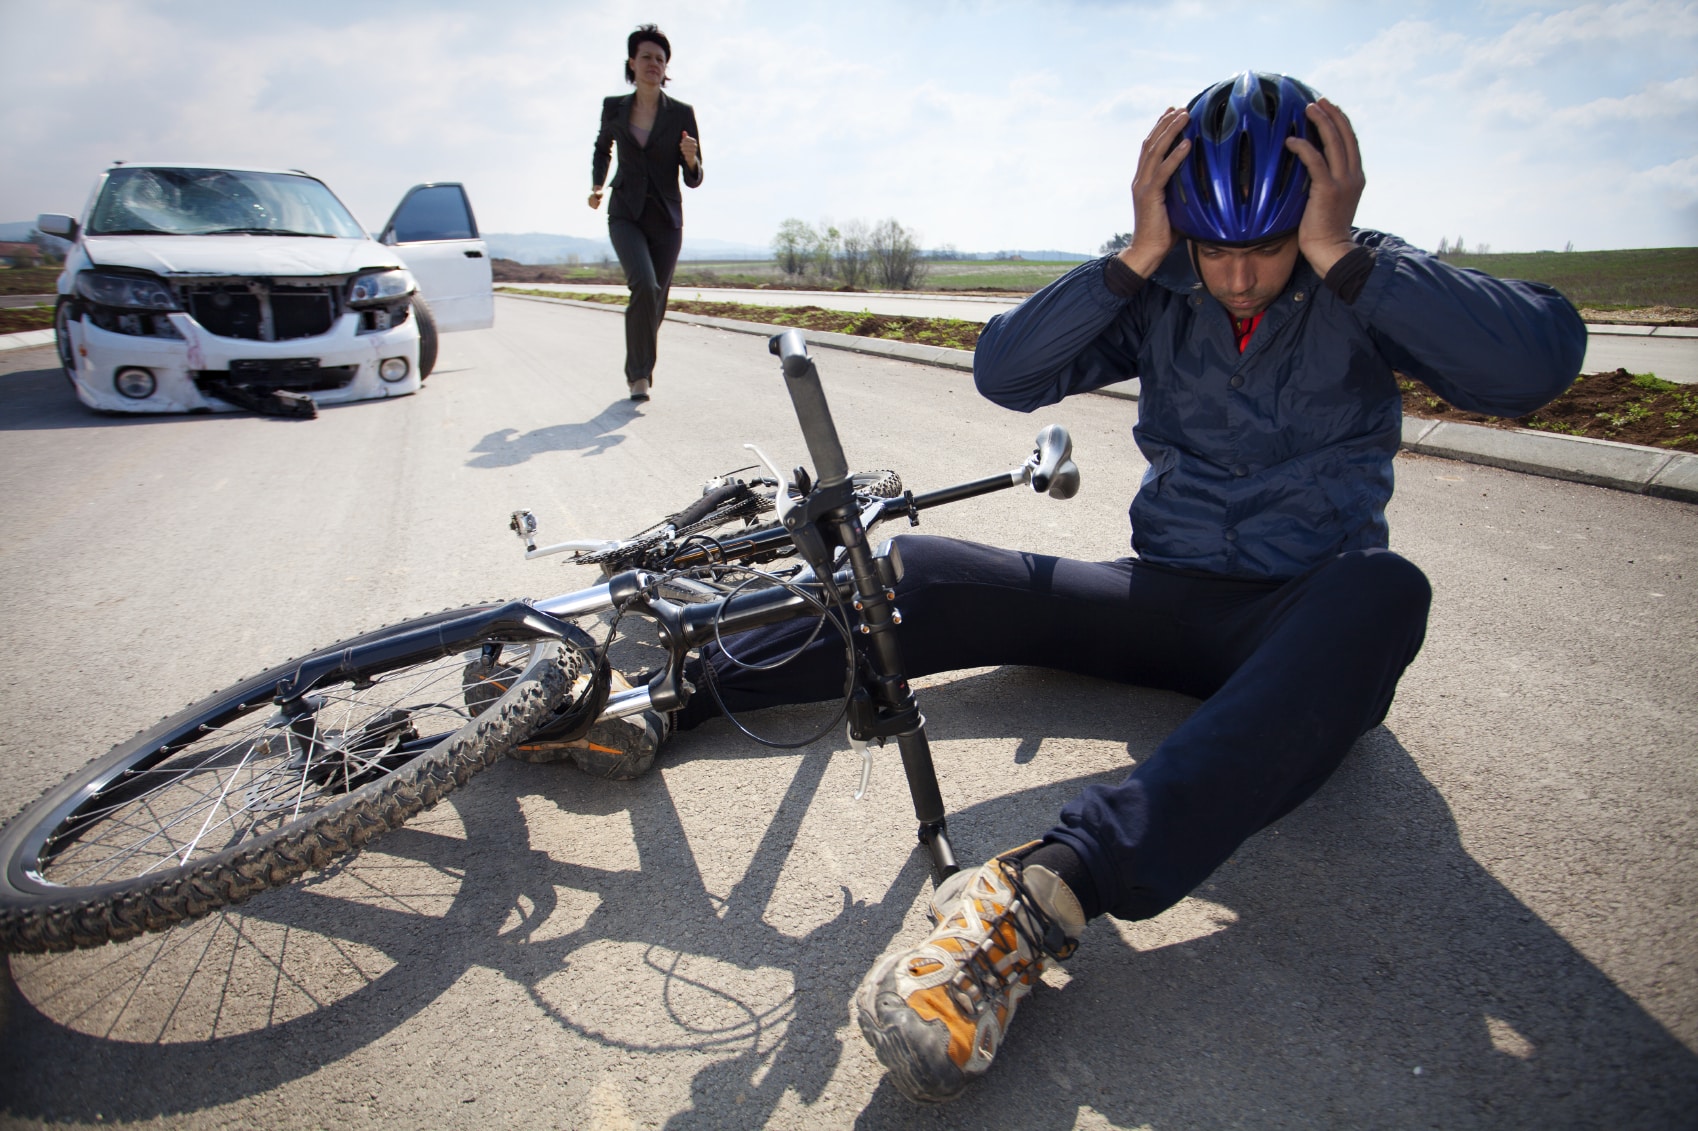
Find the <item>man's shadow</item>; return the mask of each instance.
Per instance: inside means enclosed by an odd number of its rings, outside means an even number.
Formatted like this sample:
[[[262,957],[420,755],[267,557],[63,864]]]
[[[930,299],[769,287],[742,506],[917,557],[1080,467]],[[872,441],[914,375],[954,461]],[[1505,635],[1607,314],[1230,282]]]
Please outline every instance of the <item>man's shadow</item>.
[[[294,931],[295,959],[276,948],[278,987],[336,960],[376,954],[389,964],[332,1001],[224,1037],[215,1022],[178,1040],[125,1040],[94,1013],[132,1000],[165,963],[120,970],[123,947],[90,953],[98,964],[60,979],[58,996],[39,991],[53,960],[28,960],[0,1046],[7,1112],[23,1118],[143,1118],[212,1108],[307,1076],[381,1040],[440,1000],[474,966],[519,983],[551,1025],[614,1058],[650,1058],[658,1071],[690,1074],[689,1101],[668,1126],[761,1125],[795,1101],[820,1103],[842,1068],[865,1072],[870,1061],[843,1008],[876,954],[913,933],[912,905],[926,892],[926,865],[914,852],[875,901],[840,892],[811,930],[780,930],[781,872],[797,869],[804,821],[825,822],[865,856],[890,856],[841,820],[843,768],[827,751],[797,759],[782,798],[756,817],[761,840],[735,883],[707,877],[748,826],[707,829],[701,798],[671,790],[750,750],[721,723],[676,739],[666,775],[618,786],[557,768],[503,764],[451,801],[463,838],[421,824],[390,835],[346,869],[366,886],[397,888],[396,897],[354,903],[333,896],[346,875],[269,894],[227,917],[234,932]],[[1698,1059],[1468,855],[1446,803],[1391,732],[1372,731],[1317,797],[1246,844],[1192,899],[1147,924],[1094,921],[1076,957],[1024,1004],[994,1069],[940,1116],[949,1125],[1075,1127],[1087,1107],[1118,1126],[1685,1126],[1698,1106]],[[1074,749],[1124,741],[1133,760],[1145,758],[1190,705],[1181,698],[1003,668],[923,691],[948,798],[951,775],[1014,773],[1020,759],[1064,768]],[[1063,772],[951,813],[958,848],[968,861],[1028,839],[1083,785],[1125,773],[1100,767],[1088,774]],[[227,963],[199,926],[183,935],[200,982],[167,1000],[177,1009],[212,995]],[[999,764],[949,766],[949,743],[960,738],[1009,740],[1015,733],[1050,736]],[[859,1127],[911,1126],[923,1116],[883,1080],[856,1116]],[[629,828],[630,857],[618,857],[597,829]],[[454,876],[433,912],[419,876]],[[612,998],[598,964],[623,956],[622,977]],[[907,810],[897,780],[880,780],[881,803]],[[585,1051],[575,1072],[594,1071],[595,1053]],[[752,804],[729,793],[713,807]]]
[[[640,403],[622,398],[583,423],[550,425],[522,433],[510,427],[487,434],[473,448],[474,455],[465,466],[482,469],[509,467],[524,463],[534,456],[556,451],[578,451],[585,457],[598,455],[622,443],[626,438],[619,430],[642,415]]]

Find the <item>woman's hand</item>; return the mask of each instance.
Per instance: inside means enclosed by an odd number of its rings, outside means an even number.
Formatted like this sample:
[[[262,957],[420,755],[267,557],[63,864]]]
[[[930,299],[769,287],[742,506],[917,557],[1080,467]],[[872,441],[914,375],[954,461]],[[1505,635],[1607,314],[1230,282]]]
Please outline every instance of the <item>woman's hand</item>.
[[[598,209],[602,199],[603,192],[600,188],[592,190],[588,198],[588,206],[593,209]]]
[[[1131,189],[1134,207],[1134,233],[1130,245],[1119,254],[1122,262],[1145,279],[1151,276],[1171,249],[1175,240],[1166,209],[1166,189],[1169,181],[1191,149],[1188,139],[1173,143],[1190,119],[1186,110],[1170,107],[1160,118],[1143,144]]]
[[[1288,138],[1284,145],[1302,161],[1311,178],[1308,201],[1298,230],[1299,249],[1312,268],[1323,278],[1340,257],[1352,249],[1351,227],[1365,184],[1357,138],[1347,117],[1337,106],[1324,98],[1308,106],[1306,112],[1325,151],[1300,138]]]
[[[699,142],[686,131],[681,132],[680,151],[685,162],[693,172],[699,167]]]

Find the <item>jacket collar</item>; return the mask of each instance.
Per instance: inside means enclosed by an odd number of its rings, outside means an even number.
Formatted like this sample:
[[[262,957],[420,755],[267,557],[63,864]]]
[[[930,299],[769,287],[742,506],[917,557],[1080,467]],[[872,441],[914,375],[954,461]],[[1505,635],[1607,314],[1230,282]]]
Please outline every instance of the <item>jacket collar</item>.
[[[635,103],[635,90],[621,98],[619,118],[619,126],[629,134],[630,128],[630,119]],[[670,100],[663,89],[659,94],[659,100],[656,111],[655,125],[651,127],[650,133],[652,137],[669,108]]]
[[[1322,280],[1300,253],[1291,276],[1281,294],[1264,312],[1263,319],[1243,353],[1245,359],[1258,351],[1262,344],[1270,340],[1276,330],[1293,316],[1299,306],[1311,301]],[[1195,268],[1187,240],[1179,238],[1150,281],[1186,298],[1201,297],[1205,306],[1217,307],[1218,329],[1230,339],[1231,323],[1226,311],[1206,290]]]

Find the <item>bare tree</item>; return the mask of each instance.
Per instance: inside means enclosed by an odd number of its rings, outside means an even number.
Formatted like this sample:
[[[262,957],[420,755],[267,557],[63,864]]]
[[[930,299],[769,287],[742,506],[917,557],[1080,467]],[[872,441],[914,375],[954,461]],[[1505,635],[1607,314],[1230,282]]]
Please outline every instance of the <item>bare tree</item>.
[[[840,231],[836,260],[837,272],[844,285],[852,288],[861,286],[868,276],[870,235],[866,223],[858,218],[845,223]]]
[[[811,268],[822,278],[828,279],[834,274],[837,255],[841,240],[841,231],[827,220],[822,220],[816,232],[812,250]]]
[[[805,271],[812,254],[816,237],[814,231],[806,222],[796,218],[790,218],[783,221],[773,239],[772,247],[779,266],[787,275],[796,275]]]
[[[879,283],[888,289],[899,290],[917,289],[927,275],[927,266],[921,255],[918,234],[902,225],[894,218],[889,218],[874,226],[869,237],[869,255],[874,275]]]

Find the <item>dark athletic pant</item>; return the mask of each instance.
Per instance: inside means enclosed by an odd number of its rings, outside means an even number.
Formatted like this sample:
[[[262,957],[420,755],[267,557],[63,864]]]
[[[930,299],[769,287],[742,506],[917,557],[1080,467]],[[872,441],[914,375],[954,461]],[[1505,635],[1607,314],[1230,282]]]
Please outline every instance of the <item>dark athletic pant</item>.
[[[609,235],[626,277],[631,294],[625,317],[627,352],[625,375],[627,382],[653,378],[659,328],[664,317],[670,286],[681,247],[682,230],[672,225],[669,212],[660,201],[648,200],[638,221],[621,217],[609,219]]]
[[[1154,916],[1188,895],[1246,839],[1309,797],[1337,767],[1357,737],[1384,720],[1399,678],[1423,642],[1431,590],[1420,569],[1388,550],[1346,552],[1287,582],[1254,581],[1181,572],[1129,559],[1094,563],[1010,551],[950,539],[905,535],[900,544],[906,574],[897,592],[904,621],[898,631],[907,676],[1006,663],[1039,666],[1181,692],[1204,701],[1124,782],[1090,786],[1065,806],[1045,840],[1065,844],[1080,857],[1095,885],[1097,909],[1127,920]],[[740,670],[710,647],[720,690],[731,711],[836,698],[844,685],[842,639],[828,629],[795,663],[768,673]],[[749,632],[731,640],[733,654],[750,663],[779,658],[812,628],[811,619]],[[704,688],[677,720],[685,730],[718,712]]]

